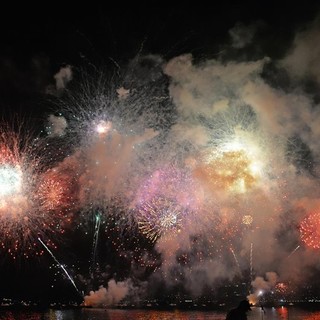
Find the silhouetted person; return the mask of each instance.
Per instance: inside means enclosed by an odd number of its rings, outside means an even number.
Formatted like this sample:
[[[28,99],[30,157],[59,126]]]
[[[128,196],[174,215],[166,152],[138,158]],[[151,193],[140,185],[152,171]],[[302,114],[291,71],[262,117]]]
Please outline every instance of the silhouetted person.
[[[232,309],[227,313],[226,320],[247,320],[247,311],[251,310],[251,306],[248,300],[244,300],[240,302],[237,308]]]

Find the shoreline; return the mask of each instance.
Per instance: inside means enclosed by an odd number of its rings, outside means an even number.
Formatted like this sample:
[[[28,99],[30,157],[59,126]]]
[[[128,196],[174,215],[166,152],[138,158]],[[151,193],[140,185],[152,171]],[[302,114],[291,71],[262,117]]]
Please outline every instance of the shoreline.
[[[233,306],[229,305],[178,305],[174,304],[168,305],[154,305],[150,304],[146,305],[128,305],[104,306],[98,307],[78,305],[70,304],[57,303],[55,304],[29,304],[31,305],[20,304],[0,305],[0,311],[5,310],[18,310],[16,311],[25,310],[43,311],[48,310],[69,310],[76,309],[74,310],[91,309],[134,310],[145,310],[168,311],[172,311],[176,310],[183,311],[219,311],[223,312],[227,310]],[[301,301],[295,302],[286,302],[274,304],[270,303],[261,304],[253,306],[254,309],[264,308],[268,309],[273,308],[286,308],[297,307],[303,309],[320,310],[320,301],[311,301],[307,302]]]

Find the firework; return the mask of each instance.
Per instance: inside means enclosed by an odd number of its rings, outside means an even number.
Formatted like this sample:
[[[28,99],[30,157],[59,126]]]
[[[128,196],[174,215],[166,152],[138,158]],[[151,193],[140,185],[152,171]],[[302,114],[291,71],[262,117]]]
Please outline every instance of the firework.
[[[186,55],[164,68],[173,79],[169,88],[159,86],[161,72],[152,73],[152,81],[137,78],[136,74],[125,75],[118,83],[107,84],[107,78],[102,74],[97,81],[86,80],[74,96],[68,91],[60,113],[67,119],[63,123],[65,142],[71,145],[69,156],[77,163],[77,169],[64,177],[57,168],[44,172],[37,200],[41,207],[56,214],[75,202],[69,180],[71,175],[76,175],[79,189],[79,219],[83,217],[93,230],[92,256],[90,272],[94,272],[101,259],[98,255],[102,237],[107,237],[110,245],[119,256],[142,267],[159,268],[167,271],[176,270],[184,275],[183,267],[191,273],[202,268],[210,267],[209,275],[215,268],[220,277],[233,277],[229,273],[231,265],[238,267],[237,274],[246,274],[240,269],[248,266],[245,256],[250,250],[250,277],[253,278],[252,243],[255,242],[255,252],[267,240],[271,250],[282,246],[274,231],[280,224],[279,217],[288,201],[293,187],[288,184],[299,179],[287,165],[289,156],[283,143],[293,132],[285,133],[268,121],[272,115],[264,111],[264,101],[246,101],[255,89],[254,78],[258,77],[258,86],[268,86],[256,75],[262,71],[262,62],[244,64],[239,68],[233,64],[219,65],[218,60],[198,68]],[[16,166],[16,174],[10,181],[13,190],[20,190],[22,185],[19,170]],[[301,238],[306,244],[311,242],[307,230],[312,222],[301,223]],[[256,257],[255,266],[270,266],[267,254]],[[279,113],[284,112],[277,120],[285,127],[288,108],[279,108]],[[86,225],[82,220],[78,225],[82,232]],[[297,148],[292,148],[290,155],[295,154]],[[282,192],[269,194],[270,189]],[[317,236],[312,235],[313,241],[318,242]],[[155,255],[149,254],[152,250],[157,251]],[[235,75],[242,75],[238,81]],[[173,99],[169,104],[168,95]]]
[[[302,241],[307,247],[315,249],[320,249],[320,213],[318,212],[312,212],[314,213],[310,213],[301,221],[299,229],[300,229],[300,236]]]
[[[41,174],[39,178],[39,182],[37,186],[36,199],[38,200],[41,211],[46,211],[67,212],[69,209],[74,211],[77,207],[78,203],[78,183],[76,179],[77,175],[75,168],[69,165],[64,164],[51,169],[50,169]]]
[[[208,185],[210,189],[220,191],[230,191],[236,193],[244,193],[258,185],[260,179],[262,174],[262,153],[255,143],[252,137],[247,133],[238,130],[235,132],[235,136],[230,138],[214,148],[205,150],[202,155],[202,160],[194,169],[194,174],[197,179]]]
[[[46,211],[39,210],[40,206],[37,197],[36,186],[41,173],[41,162],[35,155],[33,140],[29,137],[22,138],[19,134],[14,132],[6,125],[2,125],[0,131],[0,220],[1,226],[0,230],[1,246],[4,254],[8,254],[15,259],[19,256],[42,255],[44,250],[36,244],[36,237],[40,234],[48,234],[57,231],[55,217]],[[46,244],[54,246],[54,244],[48,240]]]
[[[288,290],[288,284],[287,284],[283,282],[278,282],[275,286],[275,291],[280,294],[286,294]]]
[[[152,241],[155,241],[164,234],[170,232],[179,233],[182,226],[183,210],[179,204],[175,201],[171,199],[160,197],[156,197],[151,200],[141,205],[137,219],[139,228],[142,233],[146,235],[146,237]]]
[[[54,210],[61,207],[65,202],[64,203],[65,193],[65,189],[63,184],[61,181],[54,177],[44,177],[42,182],[40,184],[38,189],[39,191],[38,196],[40,203],[44,210]]]

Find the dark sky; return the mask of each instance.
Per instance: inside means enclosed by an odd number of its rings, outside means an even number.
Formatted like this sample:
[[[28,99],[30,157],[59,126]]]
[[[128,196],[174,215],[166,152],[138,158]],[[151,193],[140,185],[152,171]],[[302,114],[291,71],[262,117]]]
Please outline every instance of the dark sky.
[[[0,84],[2,107],[19,104],[22,109],[20,98],[25,99],[44,90],[48,83],[53,83],[53,75],[65,64],[80,66],[91,63],[108,65],[111,60],[121,64],[125,63],[139,53],[148,54],[161,54],[166,60],[183,53],[191,53],[196,57],[215,57],[224,47],[230,41],[228,31],[240,23],[246,26],[259,25],[259,33],[256,40],[261,45],[264,55],[281,55],[284,45],[292,39],[294,33],[305,21],[310,21],[316,16],[318,5],[317,1],[308,1],[308,3],[285,1],[215,1],[206,6],[201,3],[165,5],[157,0],[129,5],[118,5],[100,4],[96,6],[79,3],[77,7],[69,5],[53,6],[22,5],[16,6],[10,3],[2,15],[1,21]]]
[[[293,40],[296,32],[317,16],[320,8],[319,1],[213,1],[206,6],[201,2],[185,2],[165,6],[163,2],[150,1],[145,3],[138,2],[134,5],[128,5],[124,2],[114,6],[107,3],[97,5],[80,3],[76,6],[43,3],[39,5],[19,4],[8,4],[7,10],[2,10],[0,21],[0,106],[3,118],[9,118],[16,113],[33,118],[40,123],[47,116],[46,89],[55,84],[54,75],[64,66],[69,65],[76,68],[86,67],[90,65],[107,69],[125,65],[137,55],[159,54],[165,61],[189,52],[199,61],[220,56],[222,60],[256,60],[267,56],[277,59],[282,57]],[[52,258],[48,255],[30,262],[26,261],[13,262],[4,258],[0,271],[0,297],[23,297],[27,295],[32,299],[59,299],[59,292],[65,290],[65,296],[76,297],[73,286],[61,276],[61,269],[56,277],[52,265]],[[78,240],[66,243],[64,261],[70,264],[76,260],[77,267],[70,267],[75,274],[89,259],[92,244],[75,231],[69,238]],[[246,50],[229,50],[224,54],[225,47],[230,47],[230,30],[240,29],[255,30],[254,40]],[[114,270],[124,262],[111,251],[107,254],[115,260]],[[100,250],[109,250],[108,244],[109,238],[105,235],[104,246]],[[150,249],[144,242],[141,246]],[[130,244],[125,244],[127,250]]]

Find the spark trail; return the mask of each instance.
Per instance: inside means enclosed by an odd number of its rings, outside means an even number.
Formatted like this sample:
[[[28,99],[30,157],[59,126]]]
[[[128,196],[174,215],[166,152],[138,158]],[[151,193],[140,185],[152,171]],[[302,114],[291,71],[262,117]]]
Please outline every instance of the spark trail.
[[[241,268],[238,260],[232,247],[230,247],[230,251],[231,251],[234,258],[237,266],[239,270],[240,275],[242,272],[241,273]]]
[[[250,280],[252,283],[253,279],[253,243],[251,243],[250,248]]]
[[[290,258],[300,247],[300,245],[298,245],[288,256],[287,258]]]
[[[63,270],[67,277],[70,281],[76,290],[79,294],[81,297],[82,295],[76,285],[74,281],[67,271],[66,269],[58,260],[54,255],[52,252],[41,239],[41,238],[38,237],[39,242],[41,243],[51,256],[54,260],[60,267]]]
[[[96,262],[97,251],[97,247],[99,234],[101,222],[101,216],[100,212],[97,212],[95,215],[95,225],[93,238],[92,253],[91,270],[90,269],[91,278],[93,278],[94,267]]]

